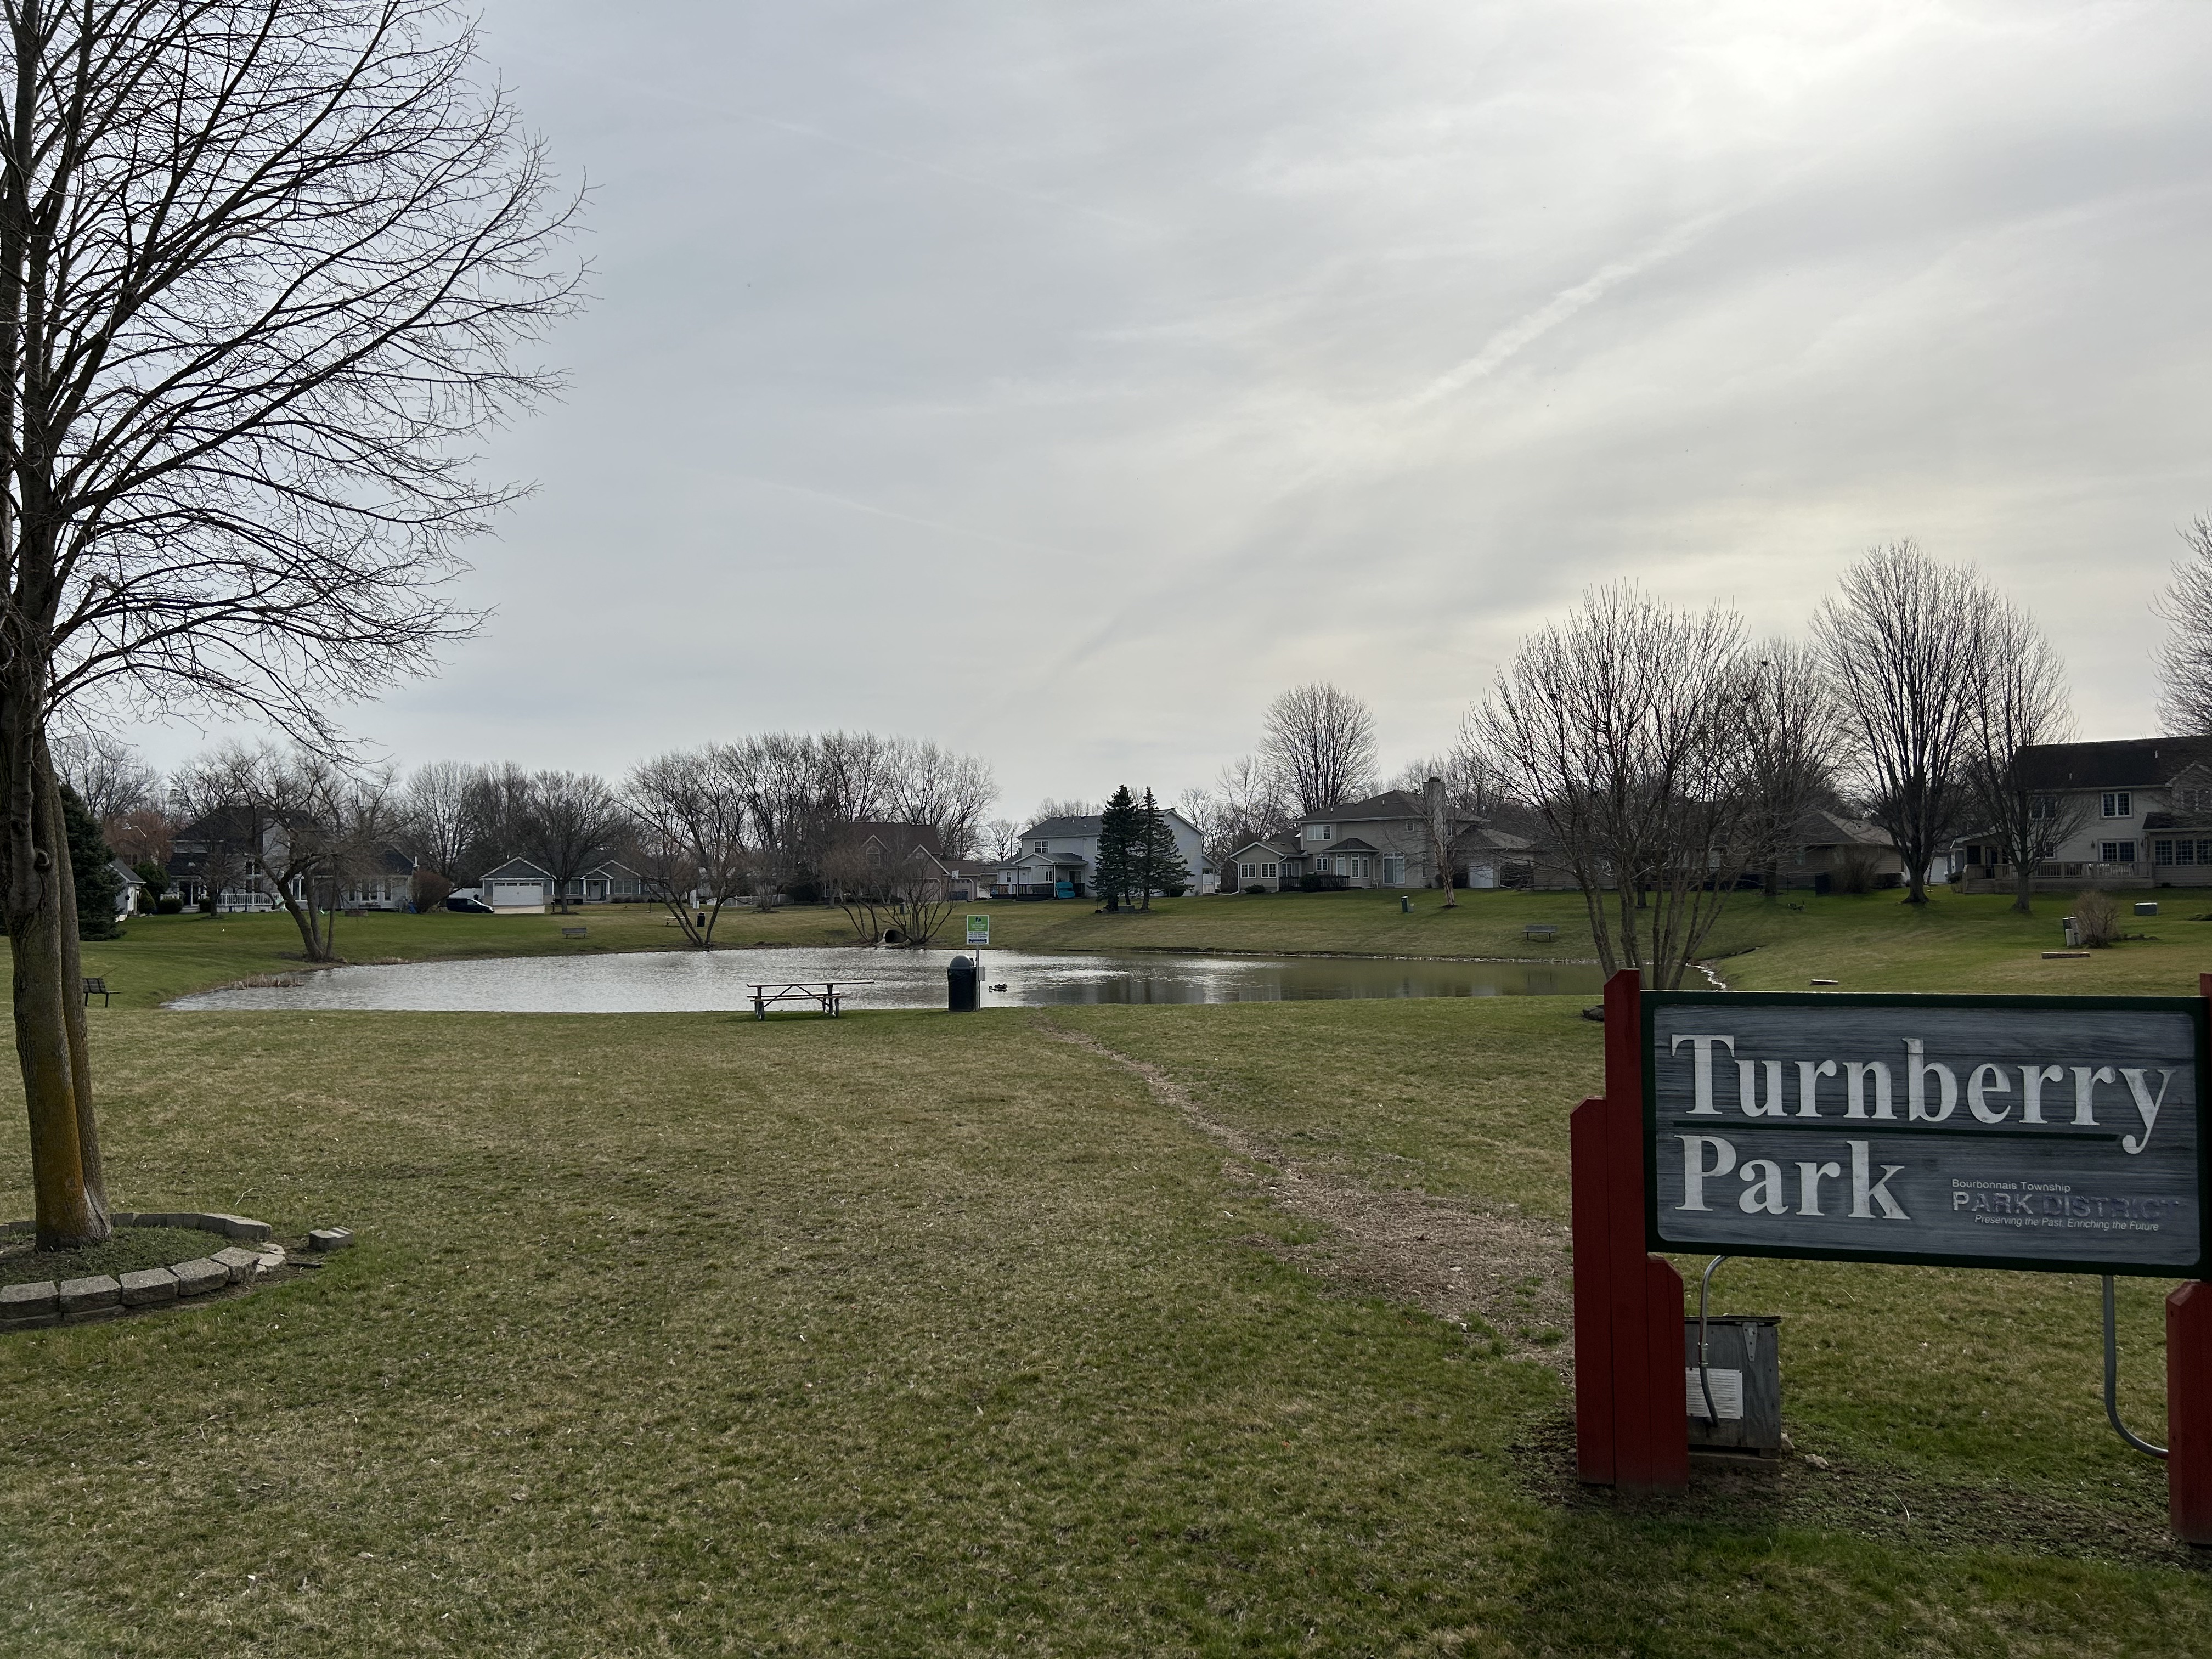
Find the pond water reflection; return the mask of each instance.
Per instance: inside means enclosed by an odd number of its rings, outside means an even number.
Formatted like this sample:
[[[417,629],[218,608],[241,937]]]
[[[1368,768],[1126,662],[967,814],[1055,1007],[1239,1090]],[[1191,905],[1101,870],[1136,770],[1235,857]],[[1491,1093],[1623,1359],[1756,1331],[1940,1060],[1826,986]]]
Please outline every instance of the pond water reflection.
[[[404,1011],[565,1013],[732,1010],[748,1006],[754,981],[834,981],[850,988],[847,1006],[860,1009],[944,1006],[947,966],[957,951],[849,949],[747,950],[520,957],[343,968],[299,975],[299,985],[213,991],[180,998],[167,1006],[177,1010]],[[983,1006],[1202,1003],[1319,999],[1595,994],[1602,984],[1596,965],[1327,957],[1244,957],[1133,953],[1051,954],[985,951]]]

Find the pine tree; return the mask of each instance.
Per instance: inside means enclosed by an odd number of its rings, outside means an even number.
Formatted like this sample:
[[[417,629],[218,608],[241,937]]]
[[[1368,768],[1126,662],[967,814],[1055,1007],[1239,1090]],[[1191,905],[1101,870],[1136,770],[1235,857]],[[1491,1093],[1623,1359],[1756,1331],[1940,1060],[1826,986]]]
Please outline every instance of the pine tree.
[[[1102,812],[1097,854],[1097,886],[1109,910],[1118,910],[1123,899],[1133,891],[1143,839],[1142,813],[1126,784],[1118,787]]]
[[[116,904],[123,884],[112,867],[113,855],[104,839],[100,825],[76,793],[64,785],[60,790],[81,938],[93,939],[119,937],[116,921]]]
[[[1141,828],[1134,887],[1141,896],[1141,907],[1148,911],[1154,891],[1180,896],[1190,885],[1190,873],[1178,850],[1169,820],[1158,805],[1152,790],[1146,788],[1140,811]]]

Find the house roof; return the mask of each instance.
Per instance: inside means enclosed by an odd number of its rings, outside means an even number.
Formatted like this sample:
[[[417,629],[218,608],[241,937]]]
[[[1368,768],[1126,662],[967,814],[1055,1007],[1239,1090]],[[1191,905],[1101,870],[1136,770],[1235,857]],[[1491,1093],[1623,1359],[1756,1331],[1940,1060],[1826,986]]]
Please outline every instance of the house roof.
[[[1015,868],[1028,867],[1082,868],[1087,861],[1079,854],[1071,852],[1040,854],[1031,852],[1018,856],[1004,867]]]
[[[1808,847],[1855,845],[1886,849],[1893,848],[1890,836],[1875,823],[1818,809],[1806,812],[1793,827],[1790,840]]]
[[[1066,837],[1073,838],[1095,838],[1101,834],[1102,817],[1095,815],[1080,817],[1060,817],[1040,821],[1020,831],[1021,839]],[[1172,820],[1194,833],[1196,829],[1173,807],[1159,805],[1161,817]]]
[[[1228,856],[1231,860],[1240,859],[1249,853],[1258,852],[1275,860],[1298,856],[1294,848],[1270,839],[1261,839],[1249,842],[1233,850]]]
[[[2165,784],[2187,768],[2212,759],[2212,736],[2182,736],[2022,747],[2018,757],[2021,770],[2030,787],[2053,790],[2154,787]]]
[[[1302,815],[1301,823],[1337,823],[1423,817],[1426,812],[1420,798],[1409,791],[1393,789],[1357,801],[1346,802],[1328,809]]]
[[[517,857],[484,872],[479,882],[489,882],[496,878],[513,880],[524,880],[533,878],[550,882],[552,878],[550,873],[526,859]]]
[[[939,832],[933,826],[909,822],[858,821],[846,826],[839,836],[840,841],[860,846],[872,840],[884,847],[894,857],[907,858],[920,851],[941,860],[942,850]]]
[[[1467,852],[1481,851],[1498,853],[1526,853],[1532,849],[1533,842],[1525,838],[1482,824],[1476,824],[1468,827],[1454,837],[1453,845],[1455,850]]]
[[[1327,850],[1334,852],[1374,853],[1380,850],[1365,840],[1356,836],[1349,836],[1330,844]]]

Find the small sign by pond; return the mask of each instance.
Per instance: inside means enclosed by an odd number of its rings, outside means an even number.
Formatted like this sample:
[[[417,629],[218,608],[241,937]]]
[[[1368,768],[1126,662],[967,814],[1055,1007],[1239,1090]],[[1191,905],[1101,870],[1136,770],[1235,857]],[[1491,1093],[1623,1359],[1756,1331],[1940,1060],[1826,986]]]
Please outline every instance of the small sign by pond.
[[[970,947],[989,945],[991,917],[987,914],[966,915],[966,944]]]

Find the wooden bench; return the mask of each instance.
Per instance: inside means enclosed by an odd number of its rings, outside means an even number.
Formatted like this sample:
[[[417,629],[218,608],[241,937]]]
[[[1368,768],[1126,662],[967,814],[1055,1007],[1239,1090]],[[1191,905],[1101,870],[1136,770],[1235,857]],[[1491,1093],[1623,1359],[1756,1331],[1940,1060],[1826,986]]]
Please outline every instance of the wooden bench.
[[[1524,927],[1524,939],[1533,941],[1549,941],[1556,938],[1559,929],[1555,924],[1526,924]]]
[[[82,980],[82,988],[86,1006],[89,1006],[90,996],[99,994],[102,999],[104,1006],[110,1006],[110,993],[102,976],[84,976]]]
[[[587,936],[587,928],[583,926],[565,926],[561,928],[562,936],[566,939],[580,939]]]
[[[764,1020],[768,1008],[773,1004],[788,1001],[812,1003],[830,1018],[839,1017],[845,994],[839,988],[874,983],[869,981],[848,981],[761,983],[750,985],[757,1018]]]

